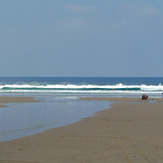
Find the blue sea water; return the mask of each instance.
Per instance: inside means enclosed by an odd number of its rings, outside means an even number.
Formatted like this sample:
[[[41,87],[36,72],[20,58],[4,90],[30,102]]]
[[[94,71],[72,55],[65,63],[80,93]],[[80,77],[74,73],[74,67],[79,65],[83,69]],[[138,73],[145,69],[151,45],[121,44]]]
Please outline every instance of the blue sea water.
[[[133,78],[115,77],[47,77],[6,77],[2,78],[1,76],[0,81],[0,96],[31,96],[41,101],[42,102],[36,103],[23,103],[9,104],[9,107],[5,108],[0,108],[0,141],[10,140],[44,131],[48,129],[66,125],[71,123],[76,122],[85,117],[92,116],[95,112],[100,111],[106,109],[110,107],[111,102],[103,101],[85,101],[79,100],[79,97],[105,96],[112,97],[141,97],[141,95],[145,93],[150,97],[162,97],[163,87],[163,78],[161,77],[138,78],[138,77]]]
[[[55,95],[60,94],[60,95],[64,94],[89,95],[95,95],[100,96],[98,95],[119,96],[139,96],[144,93],[146,93],[150,95],[151,96],[157,96],[159,97],[163,90],[163,77],[145,77],[147,78],[139,77],[33,77],[29,78],[23,77],[15,78],[0,78],[0,93],[1,95],[18,94],[16,95],[22,94],[20,95],[29,94],[51,94]]]

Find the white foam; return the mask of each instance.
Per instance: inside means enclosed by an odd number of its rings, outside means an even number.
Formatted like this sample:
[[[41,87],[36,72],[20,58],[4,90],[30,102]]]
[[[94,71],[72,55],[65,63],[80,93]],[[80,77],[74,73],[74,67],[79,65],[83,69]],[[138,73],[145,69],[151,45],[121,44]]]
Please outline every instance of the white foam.
[[[84,84],[80,85],[70,84],[49,84],[45,85],[27,84],[19,85],[21,84],[5,85],[0,85],[0,91],[1,93],[6,92],[21,92],[30,93],[28,92],[35,93],[42,93],[44,92],[49,93],[47,92],[56,93],[83,93],[106,94],[122,93],[126,94],[131,93],[129,94],[140,93],[161,93],[163,90],[163,85],[159,84],[160,85],[125,85],[121,83],[114,85],[95,85],[87,84],[89,85]],[[121,89],[127,89],[125,90],[120,90]],[[132,90],[127,90],[128,88]],[[92,90],[94,89],[99,89],[97,90]],[[135,90],[135,88],[137,89],[139,90]],[[118,89],[120,89],[119,90],[115,90]],[[111,90],[106,90],[109,89]]]

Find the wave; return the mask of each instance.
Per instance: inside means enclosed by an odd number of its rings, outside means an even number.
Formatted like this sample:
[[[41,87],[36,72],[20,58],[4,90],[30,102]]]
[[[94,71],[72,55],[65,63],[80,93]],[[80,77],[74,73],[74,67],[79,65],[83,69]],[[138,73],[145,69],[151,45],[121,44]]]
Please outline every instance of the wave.
[[[22,84],[0,85],[0,92],[65,92],[69,93],[73,92],[78,93],[102,93],[121,92],[131,92],[129,93],[138,92],[162,92],[163,90],[163,85],[159,84],[160,85],[126,85],[119,83],[120,84],[112,85],[90,85],[84,84],[80,85],[70,84],[48,84],[44,85],[26,84],[20,85]]]

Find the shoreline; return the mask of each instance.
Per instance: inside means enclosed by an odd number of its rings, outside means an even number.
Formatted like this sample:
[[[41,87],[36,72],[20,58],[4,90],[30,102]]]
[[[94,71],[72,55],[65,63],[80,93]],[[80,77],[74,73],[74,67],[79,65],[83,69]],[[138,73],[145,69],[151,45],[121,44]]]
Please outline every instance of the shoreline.
[[[30,97],[20,96],[1,96],[0,99],[0,103],[19,103],[17,102],[24,103],[28,103],[37,102],[41,102],[39,101],[34,99],[34,97]]]
[[[163,98],[150,98],[147,100],[141,100],[141,98],[133,97],[128,98],[130,97],[84,97],[79,99],[83,100],[87,100],[98,101],[103,101],[118,102],[147,102],[152,101],[159,102],[163,102]]]
[[[80,100],[101,100],[103,101],[108,100],[116,103],[111,104],[111,108],[98,112],[92,117],[85,118],[78,122],[65,126],[47,130],[44,132],[10,141],[0,142],[0,156],[1,154],[0,162],[46,162],[50,163],[57,162],[69,162],[73,163],[80,162],[90,162],[94,163],[105,162],[113,163],[126,162],[162,162],[163,158],[163,144],[162,140],[163,134],[162,126],[163,122],[163,103],[161,98],[155,99],[157,103],[150,103],[147,101],[143,101],[138,98],[120,98],[95,97],[91,98],[83,98]]]
[[[4,104],[6,105],[0,105],[0,108],[7,107],[8,107],[6,104],[13,103],[28,103],[39,102],[41,101],[36,100],[32,97],[25,97],[13,96],[15,97],[11,96],[1,96],[0,99],[0,104]]]

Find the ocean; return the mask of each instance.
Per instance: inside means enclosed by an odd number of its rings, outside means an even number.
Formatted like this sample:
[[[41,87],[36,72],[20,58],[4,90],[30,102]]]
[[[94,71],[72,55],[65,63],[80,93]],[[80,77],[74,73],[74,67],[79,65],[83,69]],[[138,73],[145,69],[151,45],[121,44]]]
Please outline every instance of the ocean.
[[[1,76],[0,81],[0,93],[2,96],[5,95],[26,95],[30,94],[37,95],[45,94],[58,95],[70,95],[101,96],[101,95],[108,96],[129,96],[127,97],[134,96],[139,96],[142,94],[148,94],[149,96],[160,97],[163,91],[163,77],[107,77],[30,77],[32,78],[26,77],[8,77],[2,78]]]
[[[8,107],[0,108],[0,141],[10,140],[34,134],[45,131],[45,130],[70,124],[78,121],[84,118],[89,117],[95,114],[95,112],[101,111],[110,107],[111,102],[105,101],[83,101],[78,98],[83,97],[100,97],[104,96],[111,97],[141,97],[142,94],[147,94],[148,96],[153,98],[158,97],[162,97],[163,87],[163,77],[145,77],[147,78],[137,77],[73,77],[5,77],[0,77],[0,96],[31,96],[38,100],[42,102],[32,103],[24,103],[8,104]]]

